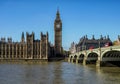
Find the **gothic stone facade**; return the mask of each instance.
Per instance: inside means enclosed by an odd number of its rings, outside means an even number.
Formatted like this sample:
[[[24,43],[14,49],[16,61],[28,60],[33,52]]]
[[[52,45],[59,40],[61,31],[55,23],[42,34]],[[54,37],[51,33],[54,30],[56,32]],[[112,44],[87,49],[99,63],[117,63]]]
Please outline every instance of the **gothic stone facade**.
[[[61,53],[62,43],[62,32],[61,34],[62,30],[62,23],[60,17],[59,11],[57,11],[56,18],[54,23],[54,27],[55,31],[54,30],[55,36],[55,46],[52,46],[49,41],[48,31],[46,34],[41,33],[40,38],[40,40],[35,40],[34,37],[35,39],[35,35],[33,32],[32,34],[26,33],[26,39],[25,41],[24,34],[25,33],[22,33],[21,40],[20,42],[12,42],[12,38],[8,38],[7,42],[5,39],[6,38],[1,38],[0,43],[0,59],[45,59],[45,60],[52,56],[54,56],[57,52],[57,54],[61,54],[62,52]]]
[[[81,39],[80,37],[80,41],[76,44],[74,42],[71,44],[70,51],[72,53],[78,52],[84,50],[92,49],[100,47],[105,47],[106,42],[107,43],[111,44],[108,46],[112,45],[112,43],[108,35],[106,39],[106,35],[105,37],[101,37],[103,36],[101,35],[100,39],[95,39],[93,34],[92,39],[88,39],[87,36],[82,37]]]
[[[48,59],[48,56],[50,56],[50,48],[48,40],[48,33],[45,35],[41,33],[41,40],[35,40],[34,37],[34,33],[30,34],[26,33],[26,43],[24,37],[24,33],[22,33],[22,35],[21,42],[12,42],[12,39],[10,38],[8,38],[8,41],[5,41],[5,38],[1,38],[0,45],[0,58],[3,59]]]

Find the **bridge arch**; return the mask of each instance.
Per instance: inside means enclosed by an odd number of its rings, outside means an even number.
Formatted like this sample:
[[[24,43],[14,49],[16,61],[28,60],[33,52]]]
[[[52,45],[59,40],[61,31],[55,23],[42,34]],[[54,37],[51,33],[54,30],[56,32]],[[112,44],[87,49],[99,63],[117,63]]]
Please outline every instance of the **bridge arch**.
[[[73,62],[73,57],[75,56],[71,55],[69,56],[69,60],[67,61],[72,62]]]
[[[98,58],[98,53],[94,52],[91,52],[87,54],[87,60],[95,60],[95,62]]]
[[[69,55],[70,60],[72,58],[74,57],[71,55]]]
[[[69,58],[70,58],[70,62],[71,62],[73,58],[72,54]]]
[[[101,61],[120,61],[120,50],[116,49],[112,50],[108,50],[104,51],[101,55]]]
[[[77,59],[77,55],[76,56],[75,54],[74,59]]]
[[[75,55],[72,56],[71,61],[74,62],[76,61],[77,57],[76,53]]]
[[[90,51],[87,53],[87,57],[90,53],[97,53],[95,54],[100,55],[99,50],[94,50],[96,51],[92,50],[94,51]]]
[[[78,57],[79,60],[83,60],[85,55],[81,53]]]
[[[98,53],[94,52],[88,52],[86,58],[85,57],[86,63],[87,64],[96,64],[96,62],[98,59]]]

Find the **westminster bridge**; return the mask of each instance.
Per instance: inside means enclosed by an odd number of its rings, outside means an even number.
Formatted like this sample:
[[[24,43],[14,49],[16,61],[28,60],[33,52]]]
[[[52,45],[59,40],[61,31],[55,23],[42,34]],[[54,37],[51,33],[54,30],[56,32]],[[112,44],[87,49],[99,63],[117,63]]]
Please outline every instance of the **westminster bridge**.
[[[93,49],[88,50],[84,50],[79,52],[74,53],[69,55],[68,61],[71,62],[76,62],[77,63],[82,62],[84,66],[85,65],[89,63],[95,63],[97,67],[98,66],[102,66],[104,63],[109,62],[119,62],[120,60],[120,45],[118,46],[114,46],[104,47]]]

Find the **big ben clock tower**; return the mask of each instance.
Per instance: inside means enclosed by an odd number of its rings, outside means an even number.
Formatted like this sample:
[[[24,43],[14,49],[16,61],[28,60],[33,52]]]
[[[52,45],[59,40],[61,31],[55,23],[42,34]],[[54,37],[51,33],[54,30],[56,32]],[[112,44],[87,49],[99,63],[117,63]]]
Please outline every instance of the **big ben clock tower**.
[[[54,31],[55,35],[54,33],[55,41],[54,39],[55,43],[54,41],[55,45],[55,55],[58,56],[56,55],[61,55],[62,53],[62,22],[60,18],[60,14],[58,9],[57,11],[56,18],[54,22]]]

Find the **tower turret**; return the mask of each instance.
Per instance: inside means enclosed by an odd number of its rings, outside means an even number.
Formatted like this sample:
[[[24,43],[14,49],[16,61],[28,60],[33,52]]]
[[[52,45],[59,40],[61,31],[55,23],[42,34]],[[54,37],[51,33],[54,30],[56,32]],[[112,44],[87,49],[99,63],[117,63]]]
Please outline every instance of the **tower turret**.
[[[22,32],[21,41],[22,42],[26,41],[25,40],[24,36],[24,32]]]

